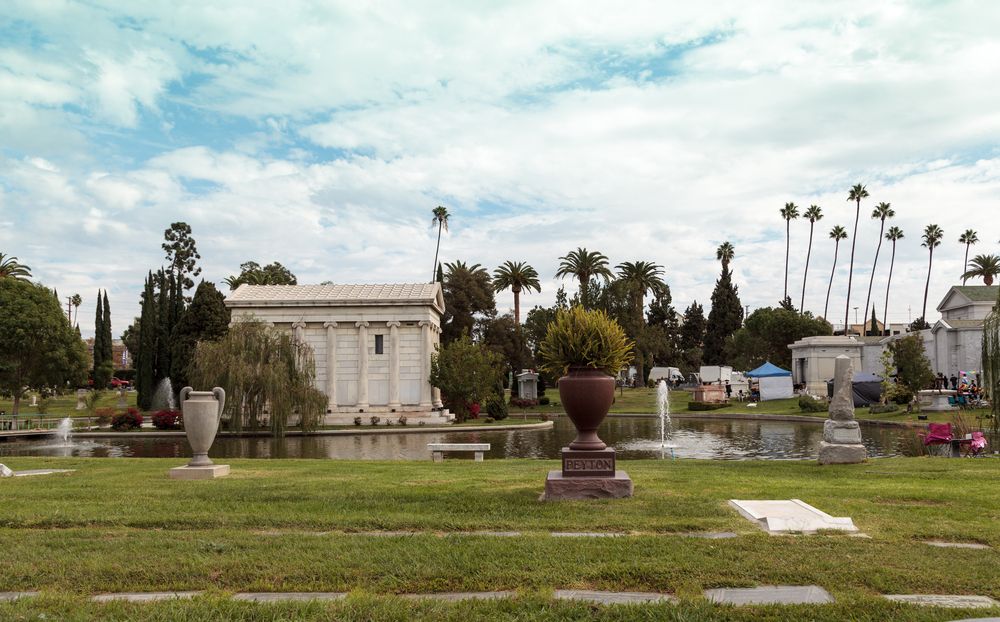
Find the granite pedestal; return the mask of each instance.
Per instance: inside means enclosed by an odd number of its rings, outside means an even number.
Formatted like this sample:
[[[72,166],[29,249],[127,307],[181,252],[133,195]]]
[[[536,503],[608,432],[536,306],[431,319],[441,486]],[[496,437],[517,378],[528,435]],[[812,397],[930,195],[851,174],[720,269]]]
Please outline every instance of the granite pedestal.
[[[626,472],[616,470],[616,458],[614,449],[595,450],[576,450],[562,448],[562,471],[549,471],[542,500],[549,501],[632,497],[634,484]]]

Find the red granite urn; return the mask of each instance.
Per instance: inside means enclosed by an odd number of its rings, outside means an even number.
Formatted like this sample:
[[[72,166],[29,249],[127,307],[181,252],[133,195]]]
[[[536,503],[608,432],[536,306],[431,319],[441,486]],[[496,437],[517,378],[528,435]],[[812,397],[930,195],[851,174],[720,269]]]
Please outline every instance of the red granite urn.
[[[577,438],[569,444],[569,448],[575,450],[603,450],[607,445],[597,436],[597,429],[606,416],[614,400],[615,380],[601,370],[587,367],[570,367],[567,374],[559,379],[558,384],[561,401],[565,411],[577,429]]]

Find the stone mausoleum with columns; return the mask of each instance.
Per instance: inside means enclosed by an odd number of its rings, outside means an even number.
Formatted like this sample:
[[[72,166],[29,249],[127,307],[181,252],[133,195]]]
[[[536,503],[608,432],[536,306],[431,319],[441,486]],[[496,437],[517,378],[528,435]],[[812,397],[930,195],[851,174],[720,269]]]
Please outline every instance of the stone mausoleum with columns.
[[[421,284],[297,285],[240,285],[225,301],[234,322],[249,315],[292,333],[296,340],[308,344],[314,353],[317,385],[328,397],[328,408],[324,423],[328,425],[351,425],[358,416],[368,426],[377,415],[381,424],[396,423],[404,416],[407,424],[449,422],[453,417],[442,408],[440,392],[429,383],[431,356],[440,343],[441,318],[445,309],[441,285],[437,283]]]

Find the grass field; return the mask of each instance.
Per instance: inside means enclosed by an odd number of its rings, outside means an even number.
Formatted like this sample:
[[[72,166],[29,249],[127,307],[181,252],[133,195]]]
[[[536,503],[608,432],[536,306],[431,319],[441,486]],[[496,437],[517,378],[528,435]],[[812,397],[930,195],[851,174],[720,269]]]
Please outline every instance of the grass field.
[[[3,553],[0,590],[43,590],[45,598],[0,605],[0,619],[73,616],[83,619],[194,619],[245,616],[249,619],[666,619],[685,620],[814,619],[957,619],[960,612],[888,604],[878,594],[920,592],[988,595],[1000,599],[1000,460],[884,459],[853,466],[821,467],[811,462],[621,461],[636,483],[635,498],[615,501],[539,503],[545,472],[558,466],[553,461],[507,460],[479,463],[457,460],[442,463],[287,460],[232,460],[233,475],[219,481],[187,482],[168,480],[166,471],[180,460],[9,458],[11,468],[76,468],[77,473],[0,481],[0,549]],[[850,516],[871,539],[832,535],[773,537],[757,530],[725,505],[729,498],[800,498],[836,516]],[[699,595],[707,587],[818,583],[834,595],[839,604],[805,608],[773,607],[731,608],[708,605]],[[671,592],[682,600],[677,606],[599,607],[550,601],[550,590],[566,588]],[[225,601],[227,592],[248,591],[350,591],[352,598],[336,604],[253,606]],[[209,595],[191,602],[150,605],[101,605],[85,602],[84,596],[101,591],[209,590]],[[409,603],[393,594],[453,591],[515,590],[519,597],[495,603]],[[939,549],[920,543],[933,538],[989,544],[991,550]],[[614,538],[554,538],[551,531],[623,532],[630,535]],[[684,533],[734,530],[737,538],[707,541]],[[522,531],[519,537],[475,536],[474,531]],[[381,531],[407,531],[412,535],[371,536]]]
[[[721,409],[709,411],[689,411],[690,391],[677,390],[670,393],[671,413],[693,414],[709,417],[736,413],[745,414],[763,414],[809,416],[823,418],[827,417],[827,412],[803,412],[799,407],[797,398],[761,402],[756,408],[749,408],[746,403],[734,402]],[[629,389],[617,389],[615,402],[609,412],[621,414],[653,414],[657,413],[656,400],[656,389],[647,388]],[[918,420],[918,413],[907,413],[904,407],[894,413],[871,413],[868,408],[857,408],[856,415],[857,419],[863,419],[909,423],[925,423],[929,421],[943,422],[952,420],[954,413],[920,413],[928,416],[927,420]],[[549,405],[520,409],[511,407],[511,414],[533,413],[563,413],[557,389],[551,389],[545,392],[551,401]],[[974,422],[977,417],[988,416],[988,409],[969,409],[961,412],[962,417]]]

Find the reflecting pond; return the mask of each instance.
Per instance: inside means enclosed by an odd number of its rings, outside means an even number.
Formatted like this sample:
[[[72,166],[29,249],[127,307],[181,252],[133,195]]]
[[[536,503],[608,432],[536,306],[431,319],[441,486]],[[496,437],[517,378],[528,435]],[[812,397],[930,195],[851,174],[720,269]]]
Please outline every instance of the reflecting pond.
[[[214,458],[318,458],[364,460],[430,460],[426,444],[432,442],[489,442],[492,447],[487,458],[558,458],[560,450],[574,438],[576,432],[567,417],[557,417],[553,429],[474,432],[433,432],[406,434],[367,434],[332,436],[289,437],[285,439],[219,437],[209,454]],[[713,418],[692,419],[674,419],[668,440],[677,458],[738,460],[755,459],[815,459],[823,430],[822,420],[811,422],[748,420]],[[189,457],[190,450],[184,437],[116,438],[112,435],[102,438],[75,439],[68,445],[53,440],[0,442],[0,456],[22,455],[100,457]],[[602,425],[599,436],[624,459],[670,457],[672,450],[659,447],[659,418],[611,416]],[[870,457],[918,454],[916,431],[904,428],[862,425],[862,437]]]

